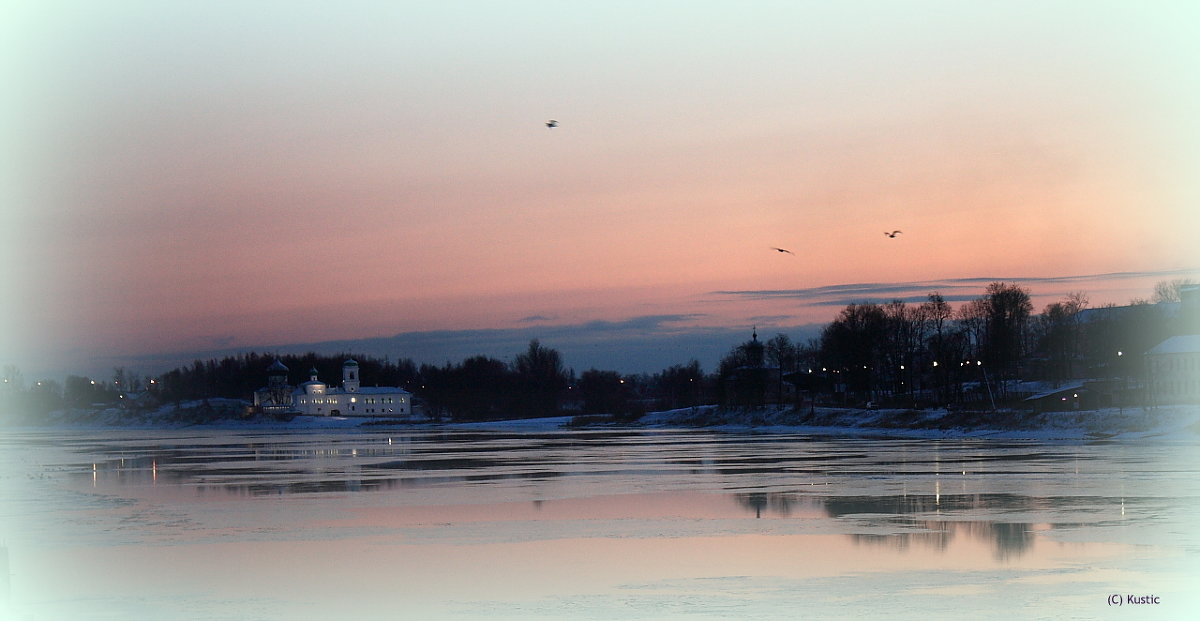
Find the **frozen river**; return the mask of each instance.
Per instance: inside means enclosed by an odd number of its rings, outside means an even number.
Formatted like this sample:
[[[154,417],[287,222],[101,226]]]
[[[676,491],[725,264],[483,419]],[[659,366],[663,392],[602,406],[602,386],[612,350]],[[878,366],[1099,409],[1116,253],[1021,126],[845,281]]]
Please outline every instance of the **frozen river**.
[[[1200,611],[1200,455],[1194,442],[1046,442],[852,439],[682,431],[611,432],[447,430],[226,431],[189,429],[164,431],[71,431],[3,432],[0,448],[0,619],[300,620],[359,619],[740,619],[1195,619]]]

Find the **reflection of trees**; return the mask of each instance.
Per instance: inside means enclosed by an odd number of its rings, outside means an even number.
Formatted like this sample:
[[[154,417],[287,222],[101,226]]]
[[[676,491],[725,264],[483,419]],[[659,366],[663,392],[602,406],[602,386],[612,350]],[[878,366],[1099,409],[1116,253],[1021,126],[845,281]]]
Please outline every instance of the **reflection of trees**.
[[[915,532],[884,534],[850,534],[850,538],[856,543],[892,548],[899,551],[907,550],[914,545],[920,545],[942,551],[946,550],[953,539],[957,529],[947,522],[925,522],[920,525],[928,529]]]
[[[850,535],[854,542],[893,548],[899,550],[906,550],[915,544],[945,551],[957,534],[963,533],[972,538],[992,542],[995,557],[1001,561],[1019,557],[1032,547],[1034,537],[1030,532],[1031,525],[1026,523],[1015,523],[976,521],[960,522],[956,521],[910,520],[905,525],[922,529],[915,532],[884,534],[856,534]]]
[[[737,495],[739,503],[754,510],[756,518],[761,518],[762,509],[768,506],[769,501],[767,493],[751,493],[749,494],[741,494]]]
[[[796,505],[804,500],[798,495],[793,493],[773,492],[735,493],[734,499],[742,506],[755,513],[756,518],[761,518],[765,513],[774,515],[778,517],[786,517],[790,515]]]
[[[971,529],[977,529],[982,531],[980,538],[991,538],[995,544],[995,555],[1001,559],[1017,558],[1033,546],[1033,538],[1031,525],[1027,523],[981,522],[966,522],[966,526]]]
[[[903,550],[915,543],[945,550],[955,535],[960,533],[992,543],[996,557],[1003,560],[1020,556],[1032,547],[1034,537],[1031,533],[1031,524],[1026,523],[977,520],[960,521],[945,519],[925,519],[921,517],[933,513],[951,515],[975,512],[1032,510],[1042,499],[1008,494],[917,495],[840,497],[823,499],[825,508],[830,517],[871,516],[887,516],[885,521],[892,525],[920,529],[915,531],[883,534],[858,534],[850,536],[857,542],[875,545],[883,545]]]
[[[910,495],[819,497],[786,492],[756,492],[733,494],[737,503],[759,518],[766,516],[787,517],[800,505],[807,504],[822,507],[830,518],[858,518],[887,530],[904,532],[862,533],[849,535],[855,542],[904,550],[916,545],[946,550],[957,534],[991,543],[997,558],[1003,560],[1020,556],[1032,547],[1034,537],[1030,523],[978,520],[957,520],[952,517],[996,511],[1010,512],[1032,510],[1045,503],[1045,499],[1006,494]],[[931,514],[937,514],[937,519],[928,519]]]

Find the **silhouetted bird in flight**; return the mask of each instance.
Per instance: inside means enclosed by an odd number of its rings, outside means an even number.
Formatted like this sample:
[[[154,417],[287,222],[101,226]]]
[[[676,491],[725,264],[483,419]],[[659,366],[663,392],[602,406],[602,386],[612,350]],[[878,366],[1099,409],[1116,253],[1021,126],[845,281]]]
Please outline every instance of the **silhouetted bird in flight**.
[[[558,122],[555,120],[550,120],[545,123],[545,125],[549,128],[554,128],[558,126]]]
[[[891,232],[884,232],[885,235],[890,238],[895,238],[897,234],[899,234],[903,232],[899,230],[895,230]]]
[[[771,249],[775,250],[781,253],[785,253],[794,255],[794,253],[789,250],[781,248],[775,247],[771,247]]]

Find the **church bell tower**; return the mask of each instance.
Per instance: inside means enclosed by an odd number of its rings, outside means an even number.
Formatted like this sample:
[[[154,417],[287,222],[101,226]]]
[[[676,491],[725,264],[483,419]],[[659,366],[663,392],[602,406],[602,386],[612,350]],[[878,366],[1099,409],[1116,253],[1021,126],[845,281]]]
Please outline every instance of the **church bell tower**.
[[[354,359],[349,359],[343,363],[343,376],[342,389],[349,393],[353,393],[358,392],[360,386],[359,367],[358,363]]]

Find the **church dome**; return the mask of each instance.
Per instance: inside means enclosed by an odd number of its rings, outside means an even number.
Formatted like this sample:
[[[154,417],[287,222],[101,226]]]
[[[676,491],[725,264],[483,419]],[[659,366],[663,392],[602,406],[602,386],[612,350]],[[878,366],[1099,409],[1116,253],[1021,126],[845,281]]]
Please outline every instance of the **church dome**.
[[[343,364],[343,366],[359,366],[359,364],[353,359],[347,359]]]
[[[279,359],[276,359],[273,364],[269,366],[267,370],[268,374],[285,374],[289,372],[288,367],[283,364]]]

